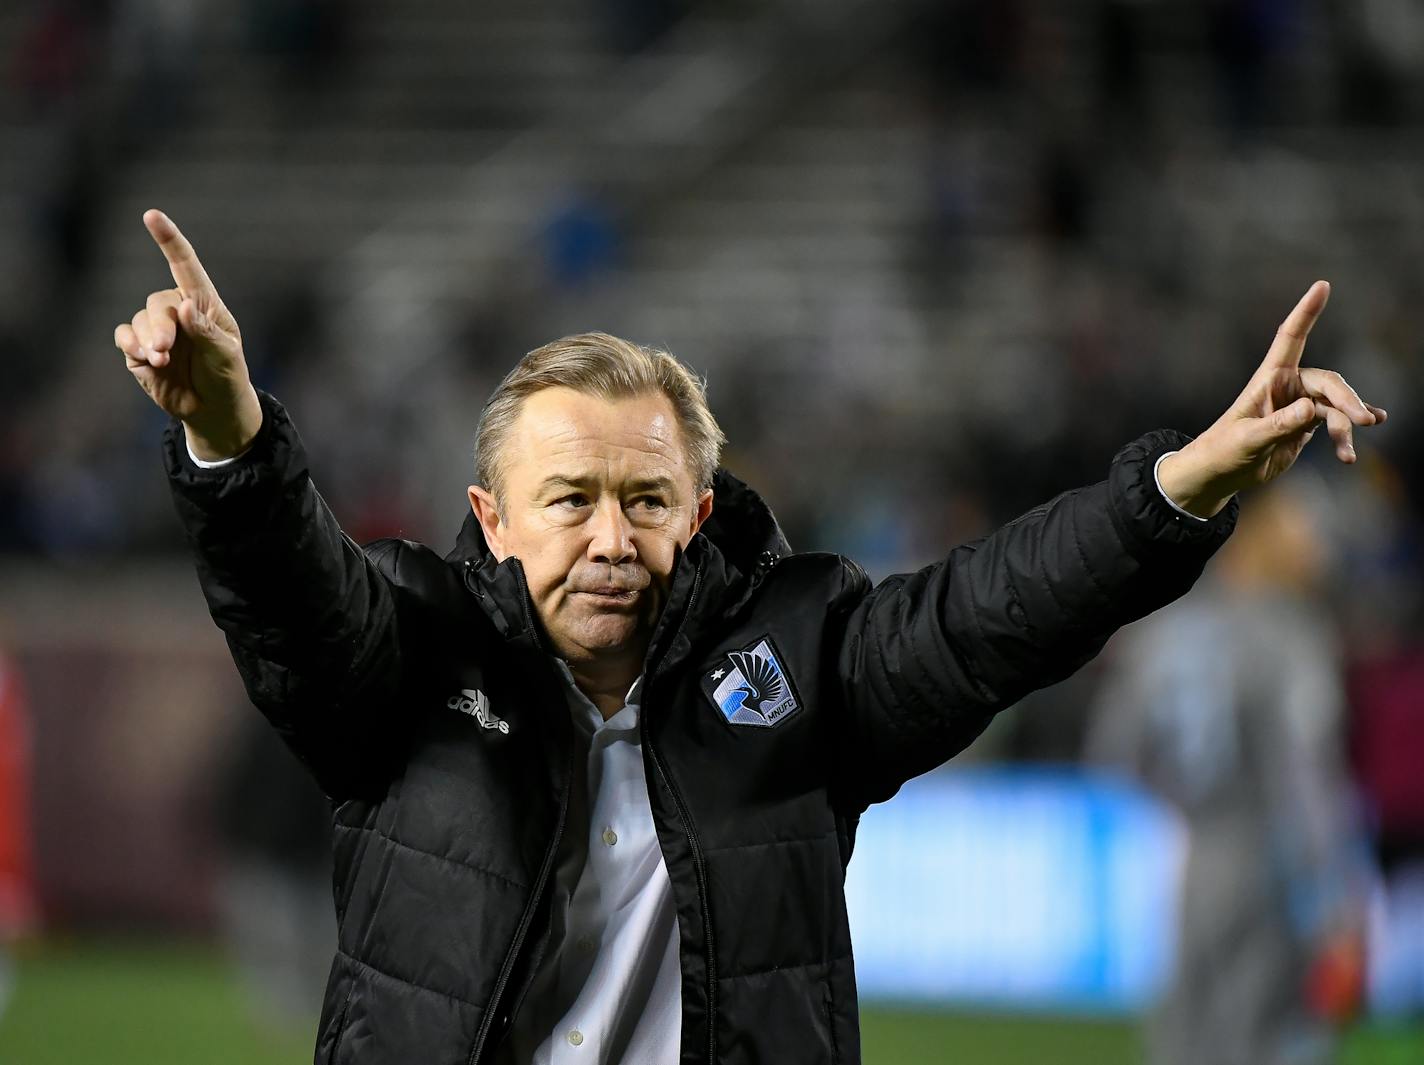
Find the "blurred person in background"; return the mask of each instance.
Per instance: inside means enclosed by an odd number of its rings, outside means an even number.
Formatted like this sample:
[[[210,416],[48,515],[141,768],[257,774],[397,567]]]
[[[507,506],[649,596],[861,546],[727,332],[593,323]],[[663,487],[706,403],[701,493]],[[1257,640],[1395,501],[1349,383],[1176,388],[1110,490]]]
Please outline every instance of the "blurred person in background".
[[[1334,1025],[1353,1014],[1362,995],[1366,867],[1344,755],[1345,702],[1341,643],[1321,593],[1331,551],[1319,521],[1330,507],[1307,478],[1272,487],[1258,497],[1194,596],[1126,631],[1115,644],[1088,740],[1089,760],[1124,768],[1182,813],[1190,842],[1180,886],[1176,967],[1164,999],[1149,1025],[1150,1059],[1157,1065],[1304,1065],[1334,1060]]]
[[[859,1061],[858,1009],[842,884],[860,812],[966,747],[1002,707],[1082,666],[1116,629],[1183,595],[1236,524],[1237,492],[1280,477],[1323,424],[1341,461],[1354,462],[1353,428],[1385,420],[1334,372],[1299,367],[1307,336],[1329,293],[1319,282],[1298,302],[1235,403],[1199,437],[1159,429],[1123,447],[1104,482],[1062,495],[931,566],[872,586],[861,567],[837,554],[794,554],[755,491],[717,467],[722,438],[699,383],[673,356],[598,333],[569,337],[529,352],[495,393],[476,428],[477,483],[456,548],[445,560],[420,544],[386,539],[363,549],[345,536],[311,482],[302,445],[284,408],[252,386],[237,324],[186,239],[161,211],[143,217],[175,278],[113,335],[136,382],[173,419],[163,439],[164,464],[208,601],[254,700],[311,769],[335,805],[338,940],[318,1038],[317,1057],[344,1062],[776,1061],[782,1065]]]
[[[218,891],[219,907],[229,950],[238,962],[254,1012],[266,1027],[289,1029],[306,1024],[321,1009],[320,985],[336,944],[330,896],[331,809],[310,776],[260,718],[244,707],[221,772],[216,817],[223,845]]]
[[[16,666],[0,645],[0,1019],[4,1014],[15,982],[9,953],[16,943],[37,929],[37,909],[32,853],[30,811],[30,724],[24,690]]]

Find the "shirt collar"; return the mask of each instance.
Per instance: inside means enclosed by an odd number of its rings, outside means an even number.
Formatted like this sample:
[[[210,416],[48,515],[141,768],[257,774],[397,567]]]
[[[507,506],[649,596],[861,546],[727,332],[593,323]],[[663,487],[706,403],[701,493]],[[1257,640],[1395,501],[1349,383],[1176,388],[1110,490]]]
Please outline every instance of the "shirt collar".
[[[554,659],[565,681],[570,711],[576,726],[586,733],[600,728],[611,722],[629,708],[633,709],[631,726],[635,727],[640,709],[641,690],[644,677],[641,673],[633,682],[625,696],[623,708],[606,722],[591,699],[578,687],[568,663],[555,655]]]

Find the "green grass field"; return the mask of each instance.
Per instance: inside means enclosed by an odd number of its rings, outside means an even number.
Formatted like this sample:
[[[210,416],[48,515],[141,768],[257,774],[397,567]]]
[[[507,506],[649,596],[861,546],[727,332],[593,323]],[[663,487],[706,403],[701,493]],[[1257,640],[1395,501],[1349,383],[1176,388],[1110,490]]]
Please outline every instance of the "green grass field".
[[[248,1014],[238,984],[218,952],[195,945],[52,943],[28,950],[19,963],[16,992],[0,1025],[0,1065],[302,1065],[311,1061],[312,1029],[282,1032],[261,1031]],[[1128,1065],[1139,1060],[1135,1030],[1126,1023],[958,1013],[920,1013],[868,1008],[863,1012],[864,1056],[867,1065]],[[1420,1065],[1424,1060],[1424,1033],[1363,1029],[1351,1035],[1343,1060],[1348,1065]]]

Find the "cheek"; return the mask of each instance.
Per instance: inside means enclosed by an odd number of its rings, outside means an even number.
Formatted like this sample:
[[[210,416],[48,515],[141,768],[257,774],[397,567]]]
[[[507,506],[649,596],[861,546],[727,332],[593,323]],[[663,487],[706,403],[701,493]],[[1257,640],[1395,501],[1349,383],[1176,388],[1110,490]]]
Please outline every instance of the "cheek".
[[[520,559],[531,597],[539,606],[557,596],[569,573],[576,563],[580,553],[574,538],[567,531],[549,528],[532,530],[520,539],[510,552]]]
[[[659,532],[645,538],[639,546],[639,556],[644,566],[656,580],[670,577],[679,544],[678,538],[670,532]]]

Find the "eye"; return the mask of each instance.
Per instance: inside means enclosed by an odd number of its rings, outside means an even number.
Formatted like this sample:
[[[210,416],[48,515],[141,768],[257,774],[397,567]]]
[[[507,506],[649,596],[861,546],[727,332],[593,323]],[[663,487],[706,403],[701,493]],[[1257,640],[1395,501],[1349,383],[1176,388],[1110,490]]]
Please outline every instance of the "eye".
[[[632,502],[632,506],[636,509],[647,510],[659,510],[666,509],[667,505],[666,501],[658,496],[650,495],[646,495],[635,498]]]
[[[568,509],[577,509],[588,505],[588,500],[586,496],[581,493],[572,493],[554,500],[552,506]]]

